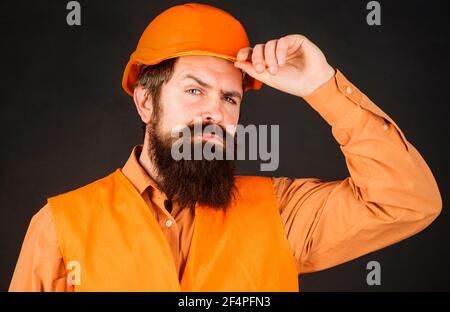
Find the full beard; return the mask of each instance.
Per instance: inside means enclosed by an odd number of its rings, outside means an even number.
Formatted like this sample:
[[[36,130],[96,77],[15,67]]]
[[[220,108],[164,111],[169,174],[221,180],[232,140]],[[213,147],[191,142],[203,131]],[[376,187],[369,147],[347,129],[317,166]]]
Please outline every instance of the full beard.
[[[148,148],[149,157],[156,168],[157,174],[156,181],[160,190],[165,193],[168,198],[175,200],[181,208],[189,208],[193,213],[195,210],[195,205],[206,206],[210,208],[226,211],[236,194],[235,179],[235,157],[231,160],[225,159],[227,137],[223,141],[223,146],[214,145],[214,148],[219,148],[223,156],[223,160],[218,159],[206,160],[208,159],[195,160],[192,156],[190,160],[183,159],[175,160],[172,156],[171,152],[172,144],[176,141],[168,134],[161,134],[158,128],[158,124],[154,121],[147,129],[149,141]],[[205,144],[211,144],[212,143],[202,141],[198,142],[191,138],[191,151],[195,151],[196,145],[201,144],[202,151]],[[195,125],[190,125],[191,134]],[[203,123],[202,129],[208,125]],[[223,133],[227,133],[223,128]]]

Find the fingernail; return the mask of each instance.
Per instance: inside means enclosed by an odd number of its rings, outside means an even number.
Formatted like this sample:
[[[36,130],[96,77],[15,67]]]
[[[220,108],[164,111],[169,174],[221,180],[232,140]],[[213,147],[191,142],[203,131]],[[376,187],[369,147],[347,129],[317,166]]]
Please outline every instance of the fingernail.
[[[277,73],[276,72],[276,68],[274,66],[270,66],[269,69],[269,71],[273,74]]]
[[[259,62],[256,66],[256,70],[258,71],[262,71],[264,69],[262,64],[260,63]]]

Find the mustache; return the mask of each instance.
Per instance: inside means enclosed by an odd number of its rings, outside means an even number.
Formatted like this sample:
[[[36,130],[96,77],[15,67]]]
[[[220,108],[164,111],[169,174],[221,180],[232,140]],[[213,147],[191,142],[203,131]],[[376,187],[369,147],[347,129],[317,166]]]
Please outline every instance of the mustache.
[[[191,135],[193,136],[201,134],[213,134],[220,135],[220,134],[225,137],[231,137],[231,136],[224,126],[211,122],[203,122],[201,123],[192,123],[186,126],[190,131]]]
[[[227,144],[229,143],[236,146],[236,139],[237,133],[232,134],[227,130],[230,126],[225,127],[219,124],[212,122],[205,121],[203,122],[193,122],[187,125],[181,125],[173,127],[171,132],[170,132],[165,135],[167,142],[171,142],[172,144],[176,144],[180,142],[180,139],[184,141],[188,140],[193,144],[215,144],[208,142],[201,142],[196,141],[196,138],[206,135],[215,135],[221,142],[223,146],[218,148],[225,149]]]

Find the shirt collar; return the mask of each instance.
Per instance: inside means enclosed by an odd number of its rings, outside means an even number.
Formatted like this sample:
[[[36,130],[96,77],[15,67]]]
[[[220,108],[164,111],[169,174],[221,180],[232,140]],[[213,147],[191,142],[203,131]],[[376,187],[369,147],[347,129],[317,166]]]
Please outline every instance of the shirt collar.
[[[149,176],[147,172],[142,166],[139,161],[139,158],[142,151],[142,145],[136,145],[133,149],[127,161],[123,167],[122,172],[130,181],[139,192],[141,194],[147,190],[150,186],[153,189],[157,189],[156,182]]]

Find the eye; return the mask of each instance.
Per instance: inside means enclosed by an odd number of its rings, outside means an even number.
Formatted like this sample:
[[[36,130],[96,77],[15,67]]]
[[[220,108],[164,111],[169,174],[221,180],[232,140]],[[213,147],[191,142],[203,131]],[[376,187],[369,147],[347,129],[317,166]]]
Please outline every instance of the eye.
[[[230,103],[233,104],[237,104],[235,100],[233,98],[229,97],[225,97],[225,100]]]
[[[190,94],[196,95],[200,95],[201,93],[202,92],[198,89],[188,89],[186,92]]]

